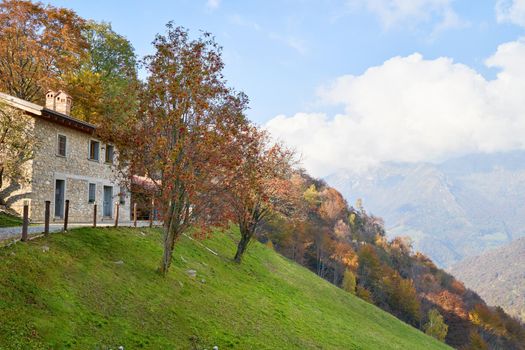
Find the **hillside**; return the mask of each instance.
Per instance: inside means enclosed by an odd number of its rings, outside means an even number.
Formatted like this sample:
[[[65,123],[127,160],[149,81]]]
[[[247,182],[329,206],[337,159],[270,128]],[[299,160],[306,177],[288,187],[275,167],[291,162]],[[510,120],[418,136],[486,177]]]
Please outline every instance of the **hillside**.
[[[523,268],[525,265],[525,237],[514,241],[510,244],[485,253],[479,256],[469,258],[455,265],[451,268],[451,272],[465,283],[470,288],[476,291],[489,304],[501,306],[504,310],[510,314],[520,318],[525,322],[525,272]]]
[[[183,237],[176,248],[174,265],[166,279],[154,273],[161,253],[159,230],[131,229],[92,229],[84,228],[0,249],[0,349],[94,348],[107,349],[122,345],[127,349],[139,348],[156,349],[166,348],[189,349],[203,349],[218,345],[220,349],[432,349],[448,349],[444,345],[371,305],[336,287],[258,243],[253,243],[242,265],[234,265],[230,259],[234,252],[236,236],[230,233],[217,233],[203,243],[219,255],[214,255],[199,242]]]
[[[368,211],[384,218],[389,237],[400,235],[409,235],[414,241],[414,247],[429,256],[441,267],[449,266],[460,261],[466,257],[477,255],[484,251],[500,246],[525,235],[525,207],[523,201],[525,194],[525,152],[515,151],[514,152],[491,154],[475,154],[449,160],[440,164],[420,163],[386,163],[361,174],[344,171],[331,175],[326,179],[329,184],[340,190],[350,203],[354,203],[357,198],[362,198]]]

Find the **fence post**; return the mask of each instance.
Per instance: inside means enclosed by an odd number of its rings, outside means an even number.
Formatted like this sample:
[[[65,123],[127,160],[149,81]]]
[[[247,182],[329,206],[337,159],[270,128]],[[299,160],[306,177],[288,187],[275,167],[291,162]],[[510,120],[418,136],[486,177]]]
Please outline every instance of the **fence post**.
[[[154,214],[155,210],[154,209],[155,204],[155,200],[156,199],[152,198],[151,203],[151,209],[149,217],[149,227],[152,228],[153,224]]]
[[[137,203],[135,202],[133,206],[133,213],[134,223],[134,227],[137,227]]]
[[[49,234],[50,216],[50,201],[45,201],[45,211],[44,230],[44,234],[47,235]]]
[[[23,218],[22,235],[21,240],[25,242],[26,241],[28,240],[28,235],[29,215],[29,205],[27,201],[24,201],[23,210]]]
[[[64,231],[67,231],[68,227],[69,210],[69,206],[70,202],[71,201],[67,200],[65,202],[65,207],[64,224]]]
[[[93,227],[96,228],[97,224],[97,204],[94,204],[93,219]]]
[[[116,211],[114,227],[116,227],[114,228],[118,227],[119,215],[119,211],[120,203],[118,202],[116,202]]]

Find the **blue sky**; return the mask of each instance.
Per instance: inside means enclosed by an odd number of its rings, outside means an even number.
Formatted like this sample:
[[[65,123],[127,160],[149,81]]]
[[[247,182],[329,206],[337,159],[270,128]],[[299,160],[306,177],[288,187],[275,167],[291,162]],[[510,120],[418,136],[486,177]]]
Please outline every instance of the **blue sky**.
[[[71,8],[84,17],[111,23],[116,31],[127,37],[133,44],[139,56],[151,52],[151,42],[155,34],[164,30],[164,26],[170,19],[197,34],[199,29],[212,32],[223,47],[226,64],[226,76],[233,86],[244,91],[250,96],[252,109],[249,113],[253,120],[262,123],[278,114],[315,110],[315,94],[317,87],[343,74],[360,74],[369,67],[380,64],[391,57],[419,52],[426,58],[447,56],[476,68],[486,74],[491,74],[483,65],[483,60],[493,52],[499,43],[514,39],[524,31],[515,25],[501,25],[496,22],[495,2],[488,0],[451,2],[451,6],[464,24],[439,31],[437,27],[442,19],[439,13],[431,14],[431,19],[407,18],[386,28],[377,15],[348,1],[320,1],[298,0],[270,1],[219,1],[215,7],[204,1],[68,1],[50,1],[53,5]]]
[[[415,142],[414,132],[425,134],[425,130],[412,130],[414,125],[426,124],[424,110],[411,108],[417,101],[398,106],[395,99],[385,100],[379,95],[368,104],[385,105],[385,109],[379,112],[366,105],[359,109],[360,101],[367,100],[356,91],[381,90],[372,87],[372,81],[380,87],[390,84],[395,91],[385,90],[385,94],[398,93],[418,80],[417,74],[423,75],[434,69],[445,78],[436,80],[431,75],[421,89],[449,84],[457,86],[452,76],[463,82],[480,75],[484,81],[470,84],[466,89],[494,91],[498,73],[511,66],[510,60],[498,55],[490,67],[486,64],[488,59],[496,54],[500,45],[519,41],[524,34],[525,18],[525,0],[320,0],[242,1],[238,0],[120,1],[103,1],[57,0],[49,2],[56,6],[71,8],[83,17],[112,23],[114,30],[130,39],[140,57],[151,52],[151,42],[155,34],[164,31],[164,25],[171,20],[190,29],[196,35],[200,29],[212,32],[223,47],[227,78],[232,86],[247,93],[251,101],[250,118],[261,125],[267,125],[275,135],[288,141],[305,156],[307,168],[319,176],[338,168],[391,160],[410,161],[435,160],[470,151],[494,151],[523,147],[516,142],[508,145],[500,140],[508,138],[507,131],[486,143],[479,141],[484,130],[475,135],[460,132],[478,125],[491,118],[499,119],[498,113],[517,114],[491,104],[491,113],[487,116],[484,109],[461,125],[452,121],[440,137],[445,138],[452,134],[461,139],[472,139],[470,143],[452,141],[456,148],[427,139]],[[374,134],[376,120],[373,113],[379,113],[389,119],[389,110],[404,110],[391,125],[406,124],[395,133],[401,140],[391,139],[393,143],[407,144],[405,149],[394,149],[387,143],[370,147],[370,140],[384,138],[386,132]],[[356,149],[362,155],[348,158],[339,154],[327,164],[312,159],[324,156],[308,149],[332,150],[341,148]],[[342,142],[337,118],[341,118],[349,133],[368,133],[367,139]],[[453,119],[464,113],[456,104],[433,118]],[[428,106],[448,104],[453,97],[446,96],[446,88],[432,93],[439,95]],[[405,74],[412,74],[412,80],[402,83],[400,78],[392,81],[405,64],[409,65]],[[477,108],[479,96],[469,90],[466,102]],[[325,129],[317,138],[310,138],[309,132],[318,126]],[[413,148],[424,149],[424,154],[414,155]],[[379,71],[377,75],[366,71],[372,67]],[[466,79],[461,78],[463,68],[468,71]],[[388,64],[395,56],[402,59]],[[419,60],[415,57],[414,53],[422,54]],[[405,115],[414,115],[405,121]]]

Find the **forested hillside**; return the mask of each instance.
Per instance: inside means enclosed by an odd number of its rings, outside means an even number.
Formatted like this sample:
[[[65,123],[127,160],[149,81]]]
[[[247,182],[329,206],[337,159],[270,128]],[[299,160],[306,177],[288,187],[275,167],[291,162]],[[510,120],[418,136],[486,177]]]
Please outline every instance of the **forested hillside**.
[[[451,272],[457,277],[465,282],[466,286],[474,290],[482,296],[489,304],[501,306],[504,310],[510,314],[525,320],[525,237],[514,241],[510,244],[503,247],[492,250],[475,257],[468,258],[452,267]]]
[[[490,349],[522,349],[525,342],[525,330],[518,321],[513,319],[498,308],[491,308],[475,293],[468,289],[451,275],[440,269],[426,256],[418,252],[413,252],[410,238],[400,236],[389,241],[385,236],[383,221],[377,217],[368,215],[363,207],[349,207],[340,193],[323,182],[302,174],[300,185],[304,190],[303,201],[304,218],[292,220],[280,217],[270,222],[260,234],[259,239],[291,259],[305,266],[327,280],[395,315],[402,320],[438,337],[444,337],[447,343],[457,348],[470,347],[477,350],[482,342]],[[442,317],[449,331],[429,330],[429,318],[434,318],[436,309]]]

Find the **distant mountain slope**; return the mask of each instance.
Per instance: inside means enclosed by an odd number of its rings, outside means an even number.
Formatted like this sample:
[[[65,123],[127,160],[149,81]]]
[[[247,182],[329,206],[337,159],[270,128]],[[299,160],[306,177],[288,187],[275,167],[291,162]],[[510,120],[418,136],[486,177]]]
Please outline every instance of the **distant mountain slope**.
[[[471,155],[447,161],[441,164],[416,163],[412,164],[385,163],[363,174],[342,171],[326,178],[327,182],[341,191],[350,202],[354,203],[357,198],[362,198],[369,211],[384,218],[389,236],[408,235],[415,240],[415,248],[428,255],[441,266],[450,266],[466,257],[478,254],[488,249],[500,246],[525,235],[525,152],[510,152],[490,155],[482,154]]]
[[[232,262],[238,236],[235,232],[215,232],[211,238],[201,242],[182,237],[176,246],[172,268],[166,278],[159,277],[155,270],[162,252],[160,229],[83,228],[0,249],[0,349],[117,349],[120,345],[127,349],[210,349],[215,345],[223,349],[451,349],[445,345],[378,308],[331,284],[259,243],[254,242],[241,265]],[[217,253],[212,254],[205,246]]]
[[[468,258],[461,262],[453,266],[450,270],[454,275],[465,283],[467,287],[474,290],[489,304],[500,306],[511,315],[518,317],[525,322],[525,238],[521,238],[503,247],[486,252],[479,256]]]

